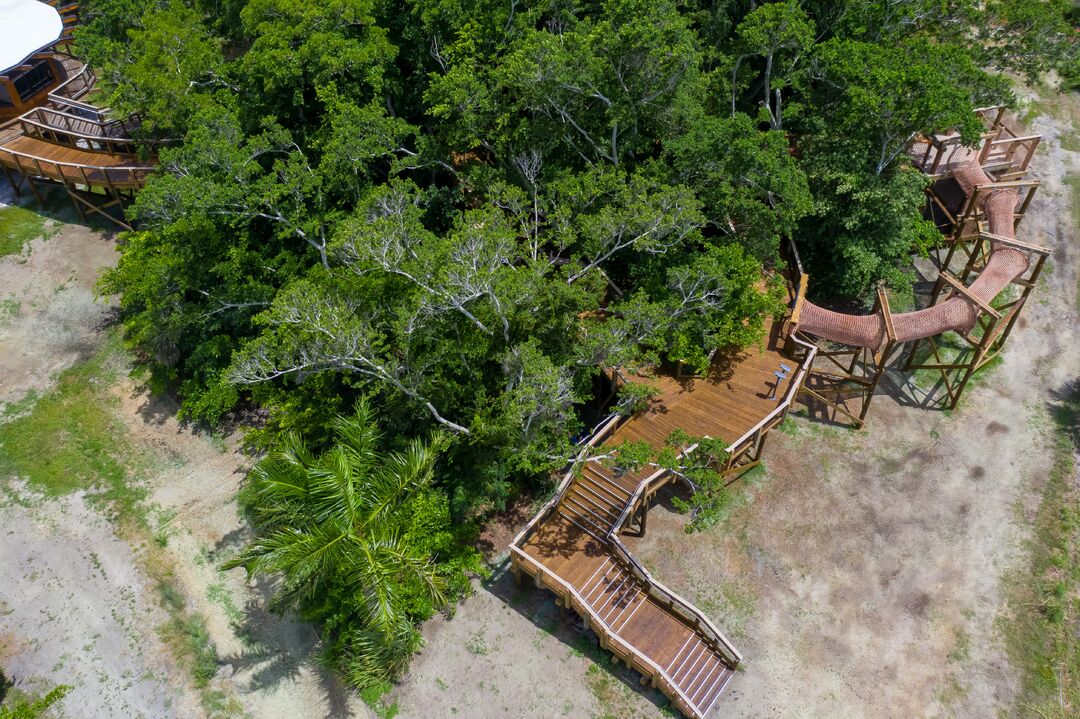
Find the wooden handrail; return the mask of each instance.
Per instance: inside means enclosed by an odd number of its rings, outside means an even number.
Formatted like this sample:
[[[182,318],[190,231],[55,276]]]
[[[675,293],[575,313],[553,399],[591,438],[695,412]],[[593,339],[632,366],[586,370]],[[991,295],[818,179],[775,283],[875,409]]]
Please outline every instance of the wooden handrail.
[[[30,119],[20,118],[20,122],[25,126],[29,126],[37,128],[45,133],[51,133],[55,135],[64,135],[74,139],[106,146],[106,151],[113,154],[135,154],[130,152],[117,152],[107,147],[111,145],[128,146],[136,145],[137,141],[131,138],[117,137],[112,137],[104,135],[92,135],[58,127]],[[96,151],[92,148],[78,148],[90,151]],[[24,133],[29,135],[32,133]]]
[[[647,593],[652,597],[655,593],[661,595],[660,599],[670,610],[712,642],[717,650],[724,655],[729,663],[736,665],[742,661],[742,655],[718,628],[713,624],[709,618],[692,604],[652,576],[629,551],[617,536],[611,536],[611,543],[616,552],[631,568],[635,576],[646,588]]]
[[[133,166],[104,166],[75,163],[60,161],[34,155],[2,146],[0,146],[0,154],[4,153],[33,160],[39,162],[43,162],[62,167],[78,168],[102,171],[116,171],[149,172],[155,168],[151,165]]]
[[[798,325],[808,286],[809,274],[801,273],[799,279],[799,284],[796,292],[795,303],[789,319],[789,326],[796,327]]]
[[[96,77],[88,64],[84,64],[80,70],[62,83],[49,93],[48,98],[52,100],[54,96],[64,99],[75,99],[73,98],[65,98],[63,92],[67,90],[68,86],[72,84],[77,80],[83,80],[86,85],[78,94],[72,93],[76,97],[80,97],[87,93],[96,80]]]
[[[569,597],[576,601],[581,607],[577,611],[582,612],[590,617],[590,624],[602,627],[607,638],[623,646],[627,652],[633,655],[647,665],[653,668],[656,673],[655,677],[665,683],[670,691],[674,694],[693,712],[699,717],[696,706],[658,664],[642,651],[612,630],[587,601],[572,585],[516,546],[511,546],[511,551],[521,559],[535,567],[537,571],[548,577],[554,582],[562,586],[567,592]]]
[[[1042,137],[1041,135],[1030,135],[1028,136],[1011,137],[1002,139],[998,139],[991,141],[990,145],[1007,144],[1021,144],[1025,142],[1036,141],[1041,141]]]
[[[1001,319],[1001,313],[996,310],[986,302],[971,292],[968,288],[947,272],[941,272],[939,275],[940,279],[951,287],[951,288],[965,299],[975,304],[984,312],[996,319]]]
[[[980,190],[1017,189],[1032,187],[1036,187],[1041,185],[1041,181],[1035,180],[1016,180],[1012,181],[996,182],[984,183],[975,185],[973,193]]]
[[[795,334],[791,334],[793,341],[803,346],[807,351],[807,355],[800,364],[800,368],[793,381],[789,385],[785,393],[784,399],[779,402],[776,408],[728,447],[729,454],[735,454],[740,444],[751,438],[763,427],[773,420],[782,412],[790,408],[797,394],[797,387],[801,386],[802,380],[817,353],[817,346],[800,338]]]
[[[987,239],[999,244],[1007,245],[1021,250],[1033,252],[1043,255],[1048,255],[1053,251],[1049,248],[1044,247],[1022,242],[1015,239],[995,234],[988,231],[980,230],[979,234],[981,238]]]

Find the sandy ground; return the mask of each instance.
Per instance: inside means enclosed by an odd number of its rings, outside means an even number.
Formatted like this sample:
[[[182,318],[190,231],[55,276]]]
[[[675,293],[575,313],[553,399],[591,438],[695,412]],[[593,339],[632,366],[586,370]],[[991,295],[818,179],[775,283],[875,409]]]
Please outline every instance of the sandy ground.
[[[190,697],[170,680],[171,663],[166,650],[152,630],[167,620],[162,608],[147,600],[149,586],[131,547],[115,535],[114,528],[96,512],[88,508],[81,493],[46,502],[22,492],[22,502],[9,502],[0,508],[0,559],[5,579],[0,585],[0,664],[21,689],[42,693],[58,682],[74,687],[64,702],[63,716],[155,718],[192,715],[199,710]]]

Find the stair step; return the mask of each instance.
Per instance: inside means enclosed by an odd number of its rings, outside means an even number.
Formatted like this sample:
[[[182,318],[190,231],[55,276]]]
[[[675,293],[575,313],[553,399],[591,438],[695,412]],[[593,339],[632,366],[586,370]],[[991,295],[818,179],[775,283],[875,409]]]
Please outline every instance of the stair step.
[[[601,574],[599,580],[594,583],[593,587],[588,593],[583,595],[586,601],[595,608],[594,601],[599,597],[603,595],[606,590],[613,582],[618,581],[620,577],[624,574],[623,570],[617,565],[613,564],[605,573]]]
[[[567,504],[560,502],[558,508],[558,512],[570,522],[574,525],[600,542],[604,542],[608,531],[598,525],[586,515],[579,512],[573,507]]]
[[[628,498],[625,496],[618,494],[607,486],[583,473],[575,479],[575,484],[582,486],[595,495],[602,498],[609,503],[620,508],[624,507]]]
[[[640,592],[636,580],[627,572],[623,584],[618,588],[614,592],[601,616],[609,627],[613,627],[615,619],[620,616]]]
[[[639,608],[648,601],[648,594],[639,587],[635,586],[636,592],[619,612],[618,616],[612,619],[609,625],[614,633],[618,633],[625,629]]]
[[[688,654],[676,672],[670,676],[677,686],[681,686],[688,675],[695,669],[706,652],[702,651],[706,647],[695,637],[693,648]]]
[[[728,677],[734,672],[722,662],[718,663],[699,684],[692,694],[687,693],[694,705],[703,708],[703,715],[711,706],[711,701],[716,698],[713,694],[714,690],[725,685]]]
[[[715,705],[736,673],[730,668],[725,666],[724,672],[720,675],[718,683],[715,686],[711,687],[698,705],[702,708],[701,715],[706,716]]]
[[[690,676],[684,680],[685,684],[682,688],[683,693],[693,701],[694,698],[702,686],[722,665],[712,650],[706,647],[705,657],[699,668]]]
[[[566,494],[587,502],[613,521],[621,515],[622,509],[614,505],[610,502],[598,497],[590,492],[580,483],[575,481]]]
[[[586,501],[576,497],[573,493],[569,493],[563,496],[562,505],[568,505],[580,515],[588,517],[593,525],[600,531],[601,535],[598,539],[603,539],[607,535],[611,528],[614,519],[604,515],[595,508],[588,505]]]
[[[683,657],[684,651],[690,646],[694,637],[691,633],[680,648],[672,658],[666,668],[666,673],[671,677],[672,670]]]
[[[611,477],[606,474],[606,468],[598,469],[596,463],[585,463],[583,471],[591,478],[599,480],[612,489],[628,499],[632,496],[633,492],[625,488]]]
[[[610,557],[605,557],[601,563],[593,573],[582,585],[579,593],[583,596],[591,592],[595,582],[599,581],[598,577],[603,577],[605,573],[609,571],[615,564]]]

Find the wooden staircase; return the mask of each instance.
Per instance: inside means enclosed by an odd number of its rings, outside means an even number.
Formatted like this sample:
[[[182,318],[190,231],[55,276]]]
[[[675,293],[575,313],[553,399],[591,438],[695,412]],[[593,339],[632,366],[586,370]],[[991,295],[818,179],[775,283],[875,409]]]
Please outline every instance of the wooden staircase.
[[[549,518],[538,527],[539,545],[558,543],[560,559],[555,567],[545,567],[521,536],[511,547],[515,571],[532,575],[538,586],[548,587],[561,596],[560,604],[575,609],[599,638],[601,646],[642,674],[643,678],[664,693],[682,713],[694,719],[706,717],[732,679],[741,657],[701,612],[659,583],[632,557],[618,536],[632,514],[659,485],[671,479],[663,470],[649,475],[616,473],[596,461],[583,461],[570,473],[547,510],[540,513]]]
[[[582,468],[582,473],[574,479],[560,500],[557,511],[578,527],[602,542],[613,529],[631,498],[632,492],[617,482],[606,468],[593,462],[585,462]]]

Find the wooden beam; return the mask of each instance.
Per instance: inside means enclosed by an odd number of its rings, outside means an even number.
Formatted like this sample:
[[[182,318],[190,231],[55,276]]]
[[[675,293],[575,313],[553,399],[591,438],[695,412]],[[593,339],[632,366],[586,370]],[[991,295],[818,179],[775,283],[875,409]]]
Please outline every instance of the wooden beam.
[[[961,283],[950,274],[946,272],[941,272],[939,277],[955,291],[960,293],[964,298],[976,305],[982,310],[996,319],[1000,319],[1001,314],[987,303],[970,292],[968,288]]]
[[[877,291],[878,301],[884,320],[887,336],[890,341],[895,341],[896,337],[888,299],[884,289],[879,287]]]
[[[991,233],[988,231],[980,230],[980,237],[1001,244],[1007,245],[1022,250],[1029,251],[1045,255],[1049,255],[1052,251],[1051,249],[1044,247],[1022,242],[1015,239]]]

